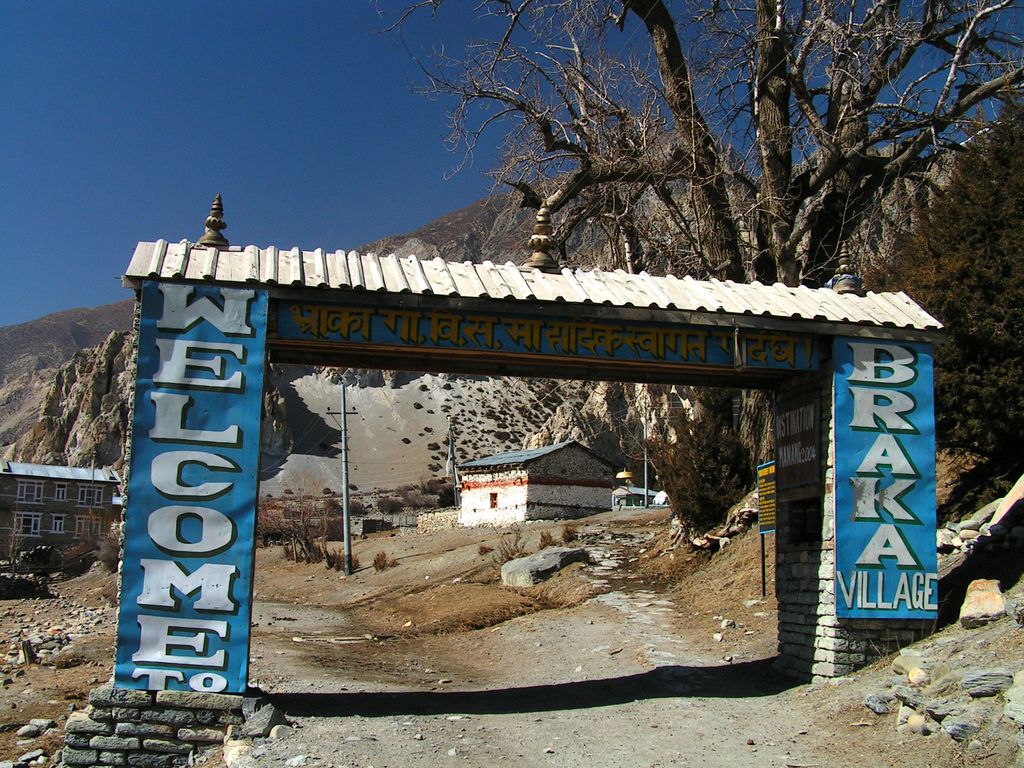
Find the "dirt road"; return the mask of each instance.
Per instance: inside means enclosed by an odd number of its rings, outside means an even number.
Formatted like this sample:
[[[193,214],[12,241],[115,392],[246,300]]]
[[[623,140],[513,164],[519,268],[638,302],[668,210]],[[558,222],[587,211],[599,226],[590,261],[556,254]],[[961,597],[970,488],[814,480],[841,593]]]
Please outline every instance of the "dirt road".
[[[382,571],[366,566],[348,579],[319,565],[286,562],[279,547],[258,551],[250,679],[292,720],[296,729],[278,740],[258,740],[238,764],[242,768],[286,767],[419,768],[439,766],[584,766],[599,768],[654,766],[901,766],[1006,766],[1007,752],[957,744],[942,732],[927,738],[896,733],[894,715],[878,717],[863,707],[864,696],[894,681],[883,663],[839,684],[798,685],[774,672],[775,606],[771,596],[761,599],[756,533],[743,536],[701,569],[701,557],[663,550],[658,520],[604,515],[582,523],[578,534],[595,561],[529,590],[506,590],[497,582],[493,554],[500,532],[461,530],[429,535],[377,536],[356,542],[356,555],[366,564],[380,551],[397,565]],[[51,755],[59,745],[59,732],[30,744],[14,739],[18,725],[38,716],[60,720],[70,705],[83,705],[88,689],[108,679],[113,651],[113,609],[102,607],[113,580],[95,575],[54,586],[60,598],[13,601],[0,614],[0,629],[14,642],[27,628],[58,625],[70,605],[92,605],[79,619],[88,628],[67,647],[63,664],[19,666],[0,686],[0,762],[42,743]],[[1002,657],[1022,653],[1019,632],[983,641],[953,627],[943,640],[968,655],[981,647]],[[524,544],[532,552],[543,530],[558,536],[560,525],[527,527]],[[207,768],[223,765],[218,754],[205,758]]]

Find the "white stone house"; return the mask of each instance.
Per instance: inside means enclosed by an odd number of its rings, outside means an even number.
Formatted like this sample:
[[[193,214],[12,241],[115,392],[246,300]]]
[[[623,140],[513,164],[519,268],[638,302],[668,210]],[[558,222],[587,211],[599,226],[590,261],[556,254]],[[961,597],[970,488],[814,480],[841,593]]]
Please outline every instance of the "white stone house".
[[[571,519],[606,511],[614,472],[614,466],[575,440],[540,448],[506,452],[468,462],[459,466],[462,482],[459,524],[463,526],[500,526],[541,519]]]

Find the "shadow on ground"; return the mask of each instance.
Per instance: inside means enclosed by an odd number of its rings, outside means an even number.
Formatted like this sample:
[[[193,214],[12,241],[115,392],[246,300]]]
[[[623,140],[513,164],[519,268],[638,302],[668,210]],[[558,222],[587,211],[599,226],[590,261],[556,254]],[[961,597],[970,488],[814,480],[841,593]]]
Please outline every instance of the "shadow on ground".
[[[523,687],[469,691],[391,692],[322,694],[310,693],[272,694],[267,697],[280,709],[291,716],[346,716],[357,715],[365,717],[454,714],[508,714],[597,708],[642,700],[678,697],[747,698],[775,695],[799,684],[774,670],[773,658],[725,666],[709,667],[667,666],[647,672],[620,677]]]

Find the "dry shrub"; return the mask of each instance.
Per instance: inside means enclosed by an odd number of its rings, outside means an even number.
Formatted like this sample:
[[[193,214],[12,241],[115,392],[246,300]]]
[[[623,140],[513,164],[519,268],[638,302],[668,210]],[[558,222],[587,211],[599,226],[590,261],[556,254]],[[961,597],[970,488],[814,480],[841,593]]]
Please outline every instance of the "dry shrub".
[[[352,571],[354,573],[360,569],[361,565],[358,556],[353,553],[351,557]]]
[[[373,559],[373,568],[378,572],[397,566],[398,564],[397,560],[389,556],[385,551],[381,550],[376,553]]]
[[[478,547],[478,555],[484,556],[492,552],[493,552],[493,547],[488,546],[484,544],[480,544]]]
[[[120,543],[118,537],[109,534],[101,537],[98,546],[98,559],[107,573],[117,573],[118,565],[120,558]]]
[[[555,539],[549,531],[543,531],[540,536],[539,545],[539,551],[555,545]]]
[[[561,540],[564,545],[567,545],[575,541],[579,538],[579,531],[577,526],[572,524],[567,524],[562,527],[561,534]]]
[[[401,490],[401,498],[406,508],[421,508],[433,506],[434,500],[426,494],[416,489]]]
[[[400,511],[405,507],[402,499],[391,496],[386,496],[377,500],[376,505],[378,511],[387,514],[395,513]]]
[[[324,551],[324,557],[327,568],[339,571],[344,571],[344,555],[342,549],[328,550],[325,546]]]
[[[496,565],[500,566],[509,561],[522,557],[526,554],[526,550],[525,543],[522,531],[517,525],[509,530],[502,533],[499,539],[497,548],[493,556]]]

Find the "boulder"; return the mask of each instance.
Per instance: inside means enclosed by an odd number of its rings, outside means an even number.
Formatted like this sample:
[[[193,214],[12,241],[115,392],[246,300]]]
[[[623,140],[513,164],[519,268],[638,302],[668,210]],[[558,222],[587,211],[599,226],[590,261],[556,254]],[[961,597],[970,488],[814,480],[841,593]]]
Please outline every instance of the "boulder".
[[[589,558],[587,551],[583,548],[549,547],[534,554],[506,562],[501,568],[502,583],[507,586],[530,586],[545,580],[568,565],[575,562],[588,562]]]
[[[1018,503],[1024,500],[1024,475],[1022,475],[1003,499],[998,502],[998,505],[991,519],[991,523],[996,524],[1001,523],[1010,513]]]
[[[976,628],[998,619],[1006,614],[1006,603],[999,586],[998,581],[990,579],[979,579],[971,582],[967,589],[966,596],[960,612],[960,624],[966,628]]]
[[[961,542],[955,534],[955,533],[947,529],[939,529],[936,533],[936,541],[937,551],[944,553],[952,551],[960,546]]]
[[[258,709],[251,715],[245,718],[245,722],[232,734],[237,738],[260,738],[267,737],[275,726],[288,724],[286,720],[279,710],[273,704],[265,704],[262,708]]]
[[[986,505],[967,518],[966,518],[955,525],[955,530],[959,532],[969,529],[977,531],[992,519],[999,505],[1001,500],[996,500]]]

